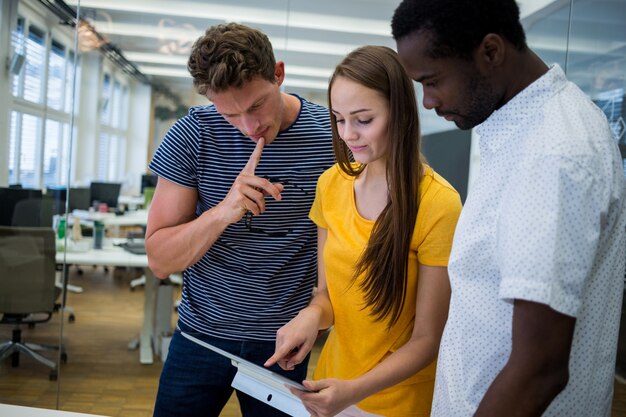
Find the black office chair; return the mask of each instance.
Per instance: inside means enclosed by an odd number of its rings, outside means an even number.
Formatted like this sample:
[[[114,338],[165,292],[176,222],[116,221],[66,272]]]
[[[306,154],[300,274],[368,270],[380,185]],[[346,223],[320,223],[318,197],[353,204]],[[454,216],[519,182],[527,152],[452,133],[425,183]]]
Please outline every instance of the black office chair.
[[[22,340],[21,326],[47,322],[59,306],[56,302],[62,291],[55,285],[56,265],[55,237],[53,228],[8,227],[0,226],[0,311],[1,317],[0,324],[13,325],[12,340],[0,344],[0,361],[10,356],[13,368],[19,366],[20,353],[23,353],[51,368],[49,379],[56,380],[58,376],[57,363],[37,353],[44,350],[61,351],[61,359],[64,363],[68,359],[63,345],[48,345],[27,343]]]
[[[15,205],[10,226],[25,227],[52,227],[53,211],[53,202],[50,198],[42,197],[30,198],[18,201]]]

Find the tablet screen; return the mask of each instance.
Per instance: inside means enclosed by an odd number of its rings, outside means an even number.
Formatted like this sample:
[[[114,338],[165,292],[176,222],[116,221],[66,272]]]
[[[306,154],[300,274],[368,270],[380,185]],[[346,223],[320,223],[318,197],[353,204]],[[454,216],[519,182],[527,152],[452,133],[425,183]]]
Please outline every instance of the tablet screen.
[[[224,356],[230,359],[233,366],[237,367],[237,372],[231,384],[234,388],[251,396],[264,403],[295,417],[309,417],[310,413],[305,408],[299,398],[292,394],[285,385],[304,391],[308,391],[304,386],[283,376],[216,347],[184,332],[181,331],[181,335],[197,344]]]
[[[277,388],[282,389],[289,392],[284,385],[288,385],[302,391],[310,391],[299,383],[283,376],[268,369],[253,363],[231,353],[227,352],[201,340],[187,333],[181,331],[181,334],[186,338],[206,348],[224,356],[230,359],[234,366],[249,374],[255,374],[262,378],[264,382],[271,384]]]

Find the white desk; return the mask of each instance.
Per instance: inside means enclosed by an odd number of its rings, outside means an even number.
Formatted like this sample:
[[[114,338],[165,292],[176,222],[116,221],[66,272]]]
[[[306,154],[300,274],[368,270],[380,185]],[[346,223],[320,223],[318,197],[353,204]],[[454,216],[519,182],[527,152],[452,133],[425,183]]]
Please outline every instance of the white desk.
[[[109,213],[93,212],[85,210],[73,210],[70,216],[91,222],[96,221],[102,221],[105,225],[120,226],[145,225],[147,224],[148,211],[144,210],[128,211],[121,215],[117,215],[114,213]]]
[[[107,266],[136,267],[144,268],[146,279],[144,294],[144,315],[140,339],[140,362],[143,364],[153,364],[153,347],[152,343],[154,337],[155,315],[156,300],[158,281],[148,267],[148,260],[147,255],[138,255],[130,253],[119,247],[113,245],[111,240],[105,238],[103,248],[99,250],[91,249],[85,252],[76,252],[57,250],[56,257],[56,262],[69,264]]]
[[[126,204],[130,209],[138,207],[143,206],[145,202],[145,198],[143,195],[133,196],[124,195],[120,195],[118,198],[118,204]]]
[[[100,417],[95,415],[54,410],[38,408],[10,405],[4,404],[0,404],[0,416],[7,417]]]
[[[103,220],[105,226],[147,226],[148,210],[137,210],[135,211],[129,211],[122,215],[106,216]]]

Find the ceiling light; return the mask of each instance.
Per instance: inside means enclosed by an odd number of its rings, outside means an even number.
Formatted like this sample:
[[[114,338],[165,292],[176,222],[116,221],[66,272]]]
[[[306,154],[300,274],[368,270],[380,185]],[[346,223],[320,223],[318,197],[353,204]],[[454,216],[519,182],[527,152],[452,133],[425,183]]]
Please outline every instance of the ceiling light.
[[[384,36],[390,36],[390,16],[386,16],[382,19],[374,19],[358,18],[328,14],[305,13],[280,9],[272,9],[265,7],[256,7],[182,1],[177,1],[174,8],[172,2],[161,0],[80,0],[80,7],[130,12],[144,14],[152,14],[173,17],[180,17],[216,20],[279,26],[284,27],[288,22],[289,27],[348,33]],[[78,0],[69,0],[65,2],[76,7]]]

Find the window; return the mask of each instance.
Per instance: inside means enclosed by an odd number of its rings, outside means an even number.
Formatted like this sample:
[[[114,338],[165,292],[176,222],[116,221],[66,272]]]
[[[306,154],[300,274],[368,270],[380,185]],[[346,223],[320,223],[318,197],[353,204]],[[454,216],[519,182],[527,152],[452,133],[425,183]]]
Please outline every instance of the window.
[[[70,124],[49,119],[46,122],[45,137],[43,153],[43,182],[46,187],[67,183],[65,176],[69,167],[69,158],[62,156],[68,155],[70,148]]]
[[[41,133],[41,126],[42,118],[28,114],[23,114],[21,122],[21,134],[19,138],[19,181],[25,188],[38,188],[39,185],[36,179],[38,174],[38,143],[37,139]]]
[[[124,182],[123,170],[126,152],[128,120],[127,114],[129,106],[128,89],[122,82],[115,73],[105,72],[102,79],[102,83],[100,103],[100,132],[98,142],[98,152],[96,178],[101,181]]]
[[[34,25],[29,25],[26,46],[26,58],[25,73],[22,92],[22,97],[26,100],[38,103],[41,101],[45,59],[46,50],[45,45],[45,34],[42,29]]]
[[[74,68],[74,53],[70,48],[72,38],[71,28],[47,26],[44,19],[20,3],[11,42],[13,56],[23,56],[24,64],[11,75],[11,90],[13,98],[11,107],[9,155],[9,183],[21,183],[23,187],[36,188],[67,185],[67,171],[70,165],[70,129]]]
[[[66,65],[65,52],[65,47],[53,38],[51,47],[50,56],[48,64],[48,83],[47,94],[48,106],[54,109],[61,110],[63,107],[63,103],[66,90],[64,86],[65,81],[65,69]]]

